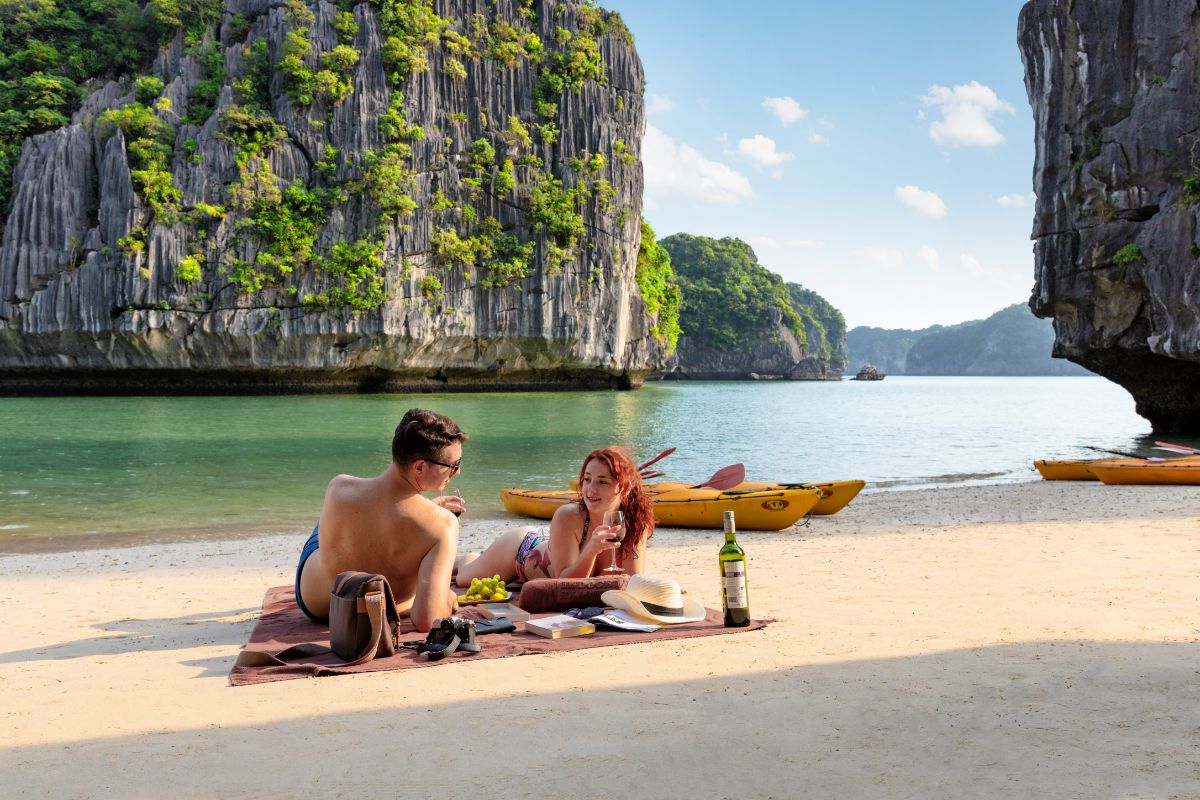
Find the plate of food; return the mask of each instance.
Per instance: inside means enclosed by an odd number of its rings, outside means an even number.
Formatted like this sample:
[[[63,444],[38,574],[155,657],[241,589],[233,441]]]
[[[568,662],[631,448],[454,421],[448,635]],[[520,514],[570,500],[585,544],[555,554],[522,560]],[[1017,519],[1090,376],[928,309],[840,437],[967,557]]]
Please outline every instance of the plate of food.
[[[501,602],[509,600],[512,596],[499,576],[495,575],[491,578],[474,578],[464,595],[458,595],[457,599],[460,606],[475,605],[482,603]]]

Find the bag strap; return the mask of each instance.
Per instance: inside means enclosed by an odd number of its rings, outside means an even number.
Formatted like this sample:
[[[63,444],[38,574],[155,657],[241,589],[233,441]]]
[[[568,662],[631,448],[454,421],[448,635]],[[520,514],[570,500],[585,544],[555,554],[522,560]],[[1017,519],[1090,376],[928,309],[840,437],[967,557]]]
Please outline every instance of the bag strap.
[[[297,659],[308,659],[329,654],[333,652],[329,647],[316,643],[305,643],[292,646],[273,654],[261,651],[241,650],[233,666],[254,668],[276,666],[294,666]],[[373,591],[357,599],[364,607],[371,625],[371,633],[363,649],[359,652],[354,660],[331,664],[323,664],[318,666],[340,668],[357,666],[372,659],[376,654],[381,636],[385,636],[385,597],[382,591]]]

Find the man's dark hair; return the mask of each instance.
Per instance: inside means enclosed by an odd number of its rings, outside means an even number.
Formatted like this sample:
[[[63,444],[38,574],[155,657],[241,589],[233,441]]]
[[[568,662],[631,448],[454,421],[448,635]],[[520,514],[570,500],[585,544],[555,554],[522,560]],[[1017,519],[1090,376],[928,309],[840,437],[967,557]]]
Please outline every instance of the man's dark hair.
[[[392,457],[394,462],[401,466],[406,466],[418,460],[427,459],[436,459],[443,449],[453,443],[466,441],[468,437],[453,420],[443,415],[424,409],[411,409],[404,416],[395,430],[392,445]]]

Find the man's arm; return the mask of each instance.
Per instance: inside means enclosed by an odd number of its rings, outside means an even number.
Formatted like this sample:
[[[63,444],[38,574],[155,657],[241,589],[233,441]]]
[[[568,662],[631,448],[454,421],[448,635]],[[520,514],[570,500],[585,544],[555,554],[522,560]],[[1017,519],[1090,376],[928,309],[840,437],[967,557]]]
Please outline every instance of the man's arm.
[[[430,630],[435,619],[451,615],[455,610],[454,594],[449,585],[458,544],[459,530],[457,518],[447,512],[443,512],[437,516],[447,518],[441,521],[445,528],[437,534],[434,544],[422,559],[418,572],[416,589],[410,613],[410,619],[418,631],[425,632]]]

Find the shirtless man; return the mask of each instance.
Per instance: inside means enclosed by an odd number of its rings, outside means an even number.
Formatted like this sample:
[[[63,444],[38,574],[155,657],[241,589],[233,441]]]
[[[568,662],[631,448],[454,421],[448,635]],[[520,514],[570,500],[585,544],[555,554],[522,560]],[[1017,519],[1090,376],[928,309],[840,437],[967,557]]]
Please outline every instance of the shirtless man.
[[[382,474],[371,479],[339,474],[328,484],[318,524],[303,549],[297,571],[296,603],[314,622],[327,623],[330,596],[337,574],[347,570],[382,574],[387,578],[401,616],[409,616],[417,631],[429,631],[435,618],[451,615],[457,608],[456,596],[449,586],[460,533],[456,513],[464,510],[462,498],[450,496],[429,500],[420,493],[441,490],[460,470],[465,433],[448,417],[422,409],[411,409],[397,426],[392,444],[392,462]]]

